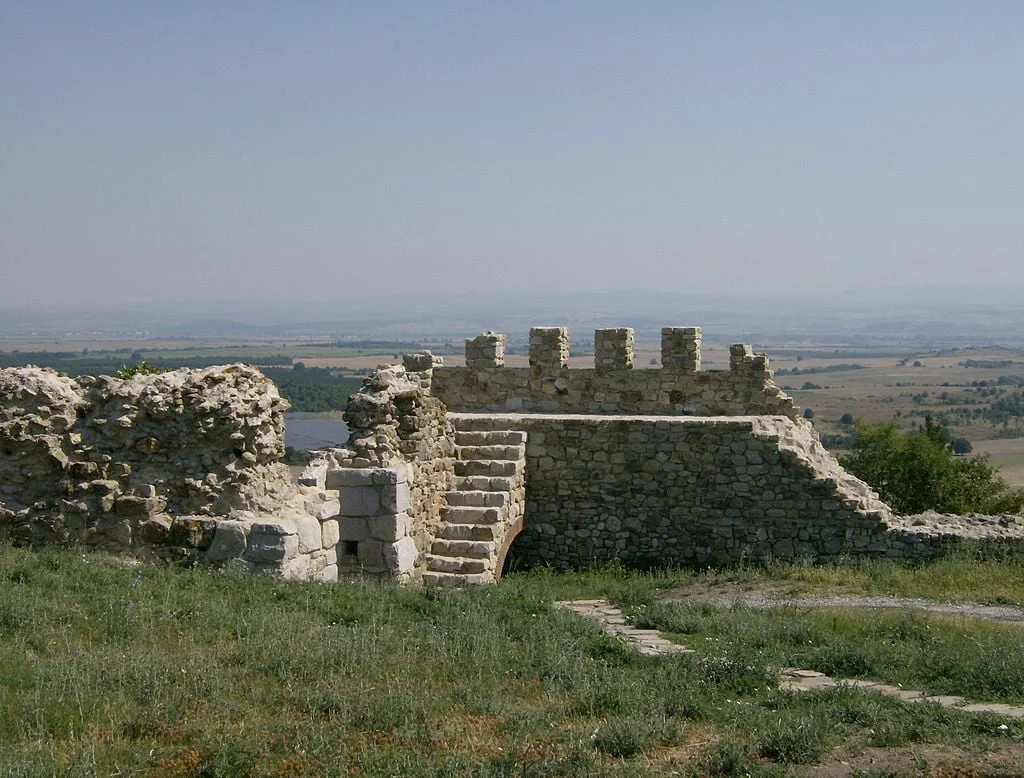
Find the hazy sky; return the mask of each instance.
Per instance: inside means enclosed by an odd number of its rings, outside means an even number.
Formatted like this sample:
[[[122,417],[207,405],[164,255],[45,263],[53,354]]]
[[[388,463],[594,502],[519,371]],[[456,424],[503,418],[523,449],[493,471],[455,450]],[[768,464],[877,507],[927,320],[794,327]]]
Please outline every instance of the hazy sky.
[[[341,298],[362,292],[520,289],[609,291],[621,288],[748,293],[912,283],[1024,283],[1024,2],[863,1],[483,2],[180,0],[63,2],[0,0],[0,304],[73,301]]]

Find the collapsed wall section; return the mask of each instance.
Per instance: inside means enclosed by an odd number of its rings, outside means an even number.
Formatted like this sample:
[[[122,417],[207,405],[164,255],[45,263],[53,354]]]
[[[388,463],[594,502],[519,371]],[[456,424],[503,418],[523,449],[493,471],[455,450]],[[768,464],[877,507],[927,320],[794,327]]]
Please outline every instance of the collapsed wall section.
[[[0,535],[21,543],[79,543],[192,561],[231,561],[249,569],[265,569],[291,577],[336,577],[331,544],[325,544],[322,523],[336,512],[337,499],[321,490],[300,488],[280,459],[283,452],[283,411],[288,407],[272,383],[255,368],[233,365],[199,370],[182,370],[122,379],[106,376],[73,379],[50,370],[32,367],[0,370]]]
[[[426,556],[435,540],[446,495],[451,489],[454,475],[455,434],[443,403],[430,393],[432,375],[441,360],[428,353],[406,355],[403,364],[380,369],[365,380],[362,389],[349,397],[345,417],[350,432],[348,448],[322,451],[319,462],[307,469],[302,481],[340,491],[338,562],[340,573],[396,577],[401,580],[417,580],[422,576]]]

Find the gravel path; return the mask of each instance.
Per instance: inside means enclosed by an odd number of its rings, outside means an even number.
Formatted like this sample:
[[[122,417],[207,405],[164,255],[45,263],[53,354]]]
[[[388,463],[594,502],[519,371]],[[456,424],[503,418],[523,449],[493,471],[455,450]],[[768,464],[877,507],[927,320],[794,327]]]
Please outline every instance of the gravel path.
[[[996,620],[1024,623],[1024,609],[1011,606],[996,606],[965,603],[942,603],[916,598],[851,596],[809,597],[790,598],[754,593],[744,594],[733,592],[726,595],[717,595],[710,593],[698,596],[674,597],[665,598],[671,601],[711,602],[720,605],[738,604],[753,608],[773,608],[790,607],[813,608],[868,608],[907,609],[933,613],[961,615]]]

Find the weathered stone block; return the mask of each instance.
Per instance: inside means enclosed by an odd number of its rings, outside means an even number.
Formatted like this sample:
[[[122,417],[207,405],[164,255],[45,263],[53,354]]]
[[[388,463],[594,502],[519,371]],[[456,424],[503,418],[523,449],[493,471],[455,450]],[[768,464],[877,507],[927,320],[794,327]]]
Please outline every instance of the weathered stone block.
[[[360,566],[369,572],[384,572],[385,566],[383,555],[383,544],[380,540],[368,539],[359,542],[358,547],[357,556]]]
[[[309,553],[321,549],[322,547],[321,522],[313,516],[299,516],[295,520],[299,542],[299,553]]]
[[[249,542],[243,558],[258,563],[280,564],[295,557],[298,553],[299,542],[297,534],[284,534],[257,532],[254,526],[250,531]]]
[[[340,539],[340,528],[339,521],[335,519],[329,519],[321,522],[321,540],[323,548],[334,548]]]
[[[342,516],[339,521],[340,540],[345,541],[363,541],[369,537],[368,518],[359,516]]]
[[[373,469],[365,468],[349,467],[351,468],[335,468],[327,470],[325,478],[326,488],[331,490],[347,487],[369,486],[373,485]]]
[[[339,514],[343,516],[369,516],[377,514],[381,509],[380,490],[373,486],[345,486],[340,490],[340,509]]]
[[[171,517],[166,515],[157,515],[152,517],[140,525],[139,532],[140,539],[145,543],[155,545],[166,543],[172,522]]]
[[[371,537],[384,541],[393,542],[408,535],[409,516],[403,512],[393,514],[371,517],[368,521],[369,533]]]
[[[411,571],[417,558],[417,551],[414,541],[407,537],[390,544],[383,545],[383,556],[388,569],[393,574],[405,573]]]
[[[206,550],[211,545],[218,521],[209,517],[182,516],[174,519],[169,530],[167,542],[176,546]]]
[[[381,486],[379,498],[381,510],[392,513],[399,513],[409,510],[410,504],[410,490],[408,482],[392,484]]]
[[[328,469],[326,465],[308,466],[299,476],[298,481],[300,485],[322,489],[326,488],[326,476]]]
[[[244,522],[236,521],[222,521],[217,524],[213,539],[205,555],[206,560],[213,562],[218,562],[242,556],[245,552],[248,544],[248,537],[249,525]]]

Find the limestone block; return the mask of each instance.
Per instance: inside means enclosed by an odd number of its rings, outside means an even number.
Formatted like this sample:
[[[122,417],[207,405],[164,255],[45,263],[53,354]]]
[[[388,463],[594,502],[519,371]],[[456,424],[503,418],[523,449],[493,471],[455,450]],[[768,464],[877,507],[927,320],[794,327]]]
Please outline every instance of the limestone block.
[[[295,535],[298,531],[296,526],[292,520],[288,519],[275,519],[271,520],[259,521],[251,523],[250,532],[256,534],[279,535]]]
[[[283,580],[308,580],[312,577],[313,571],[310,557],[304,554],[300,554],[283,562],[280,567],[276,572]]]
[[[314,574],[313,580],[319,583],[335,583],[338,579],[338,568],[336,564],[331,564]]]
[[[295,519],[295,523],[299,542],[299,552],[304,554],[316,551],[322,548],[321,522],[313,516],[300,516]]]
[[[401,539],[394,543],[383,545],[383,554],[385,562],[389,571],[396,574],[409,572],[414,566],[417,556],[416,546],[412,538],[407,537]]]
[[[242,556],[246,550],[248,542],[248,535],[249,525],[240,521],[221,521],[217,525],[213,540],[205,555],[206,560],[213,562],[218,562]]]
[[[320,465],[316,466],[307,466],[298,479],[299,485],[314,487],[322,489],[326,488],[326,477],[328,470],[327,465]]]
[[[164,514],[160,514],[152,517],[139,526],[139,538],[145,543],[157,545],[165,543],[172,523],[171,517]]]
[[[386,468],[376,468],[372,470],[372,482],[376,485],[392,485],[406,483],[409,478],[409,468],[405,465]]]
[[[340,539],[340,528],[339,521],[335,519],[329,519],[321,522],[321,542],[323,548],[334,548]]]
[[[268,563],[279,564],[291,559],[298,554],[299,542],[297,534],[280,534],[273,532],[256,531],[256,524],[250,530],[249,542],[243,558],[258,563]]]
[[[341,516],[339,524],[340,541],[363,541],[369,537],[368,518],[359,516]]]
[[[368,522],[370,536],[376,539],[391,542],[396,541],[408,535],[409,517],[404,511],[392,514],[371,517]]]
[[[191,516],[180,516],[173,519],[172,523],[167,536],[167,541],[172,545],[203,550],[207,550],[212,542],[218,520],[207,517]]]
[[[340,507],[339,514],[345,516],[369,516],[377,514],[381,508],[380,491],[374,486],[345,486],[340,489]]]
[[[403,483],[388,484],[381,487],[379,497],[381,510],[392,513],[400,513],[409,510],[410,504],[410,490],[408,482],[401,482]]]
[[[328,469],[325,476],[326,489],[341,489],[345,487],[373,486],[373,468],[351,467],[349,468],[338,468]]]
[[[322,500],[314,506],[314,510],[310,513],[322,521],[333,517],[339,515],[341,506],[339,498],[333,498],[329,497]]]
[[[383,544],[380,540],[368,539],[359,542],[358,546],[357,557],[361,567],[370,572],[383,572],[385,568],[383,553]]]

